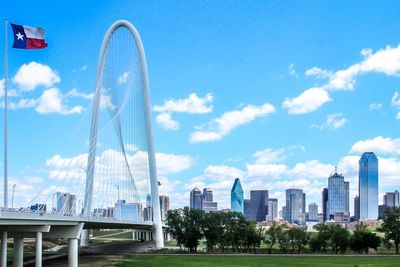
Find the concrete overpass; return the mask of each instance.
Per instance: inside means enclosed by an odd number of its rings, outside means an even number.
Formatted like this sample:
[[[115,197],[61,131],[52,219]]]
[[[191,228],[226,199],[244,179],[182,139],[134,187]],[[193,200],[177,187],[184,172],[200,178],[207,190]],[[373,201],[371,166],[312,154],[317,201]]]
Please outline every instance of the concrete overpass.
[[[81,237],[82,229],[134,229],[136,238],[139,239],[151,240],[154,230],[154,225],[152,221],[136,222],[103,217],[86,217],[78,215],[72,216],[65,216],[57,214],[43,213],[25,212],[9,209],[0,210],[0,231],[2,235],[1,252],[1,266],[6,266],[7,262],[7,238],[13,238],[14,242],[14,248],[13,265],[19,267],[23,267],[23,238],[36,238],[36,267],[42,266],[42,242],[43,238],[56,238],[67,239],[69,247],[68,254],[69,267],[74,267],[78,266],[78,239]]]

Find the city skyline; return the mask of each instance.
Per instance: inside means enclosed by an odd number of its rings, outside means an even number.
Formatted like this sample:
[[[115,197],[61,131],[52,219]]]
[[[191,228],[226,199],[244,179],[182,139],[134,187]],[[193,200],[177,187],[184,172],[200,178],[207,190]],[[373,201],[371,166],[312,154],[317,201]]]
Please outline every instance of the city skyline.
[[[350,200],[358,193],[358,160],[362,153],[373,150],[379,158],[379,203],[383,203],[383,193],[398,189],[400,168],[400,146],[398,114],[400,105],[397,82],[400,71],[400,50],[398,32],[400,4],[394,1],[387,5],[367,3],[361,7],[354,3],[302,4],[302,15],[297,12],[298,4],[294,2],[246,3],[222,3],[146,4],[123,1],[116,4],[102,3],[93,14],[89,3],[63,3],[51,10],[52,3],[44,1],[38,5],[30,3],[22,7],[6,2],[0,14],[11,22],[44,27],[49,47],[42,51],[10,51],[10,161],[10,184],[16,184],[14,207],[28,206],[34,197],[33,190],[40,190],[50,182],[52,172],[59,171],[62,162],[86,156],[90,108],[100,41],[109,24],[117,18],[123,17],[133,22],[141,32],[148,59],[155,142],[161,194],[170,196],[171,209],[187,205],[190,190],[196,185],[200,188],[212,188],[220,209],[230,207],[230,191],[233,179],[239,177],[242,181],[244,198],[249,198],[250,191],[258,188],[268,190],[270,197],[278,199],[279,211],[284,204],[285,190],[291,187],[302,188],[307,195],[307,203],[321,203],[321,193],[336,165],[350,183]],[[0,51],[4,50],[4,31],[0,35]],[[72,15],[67,21],[60,15],[66,12]],[[76,140],[72,138],[76,128],[81,128]],[[37,80],[26,79],[34,73]],[[0,73],[4,73],[4,66],[0,65]],[[36,17],[30,14],[36,9]]]

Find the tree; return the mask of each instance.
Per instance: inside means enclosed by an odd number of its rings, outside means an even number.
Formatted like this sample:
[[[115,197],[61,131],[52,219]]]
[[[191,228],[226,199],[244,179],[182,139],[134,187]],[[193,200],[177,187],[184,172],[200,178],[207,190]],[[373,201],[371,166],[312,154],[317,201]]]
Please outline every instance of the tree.
[[[311,236],[310,241],[309,239],[309,243],[310,249],[311,249],[313,253],[320,252],[322,251],[323,243],[323,241],[319,236],[317,232],[315,235]]]
[[[318,224],[314,226],[314,228],[319,231],[318,232],[316,236],[311,240],[311,246],[313,247],[313,251],[319,251],[325,253],[327,252],[327,248],[329,244],[329,242],[331,238],[331,230],[329,226],[324,224]]]
[[[272,252],[272,247],[276,244],[278,236],[277,236],[279,231],[282,231],[279,229],[283,226],[277,224],[276,222],[273,222],[272,226],[266,231],[266,235],[264,239],[264,240],[268,247],[268,253],[271,254]]]
[[[244,252],[250,251],[248,250],[252,247],[254,253],[256,253],[256,247],[260,246],[263,234],[263,232],[262,228],[257,228],[257,226],[256,222],[246,222],[245,227],[244,241],[242,247]]]
[[[396,207],[392,208],[388,208],[384,213],[383,220],[383,222],[379,230],[384,233],[385,233],[385,238],[389,240],[393,240],[396,251],[396,254],[399,254],[400,236],[400,207]]]
[[[202,237],[201,227],[203,219],[204,211],[196,209],[194,209],[184,208],[183,213],[183,230],[185,241],[185,247],[187,247],[190,251],[191,252],[197,252],[197,247],[199,243],[199,241]]]
[[[281,250],[282,253],[286,254],[289,248],[290,244],[289,242],[288,231],[287,232],[288,226],[285,224],[281,225],[277,230],[277,241]]]
[[[355,230],[354,229],[353,235],[350,239],[350,248],[354,251],[359,253],[364,252],[368,254],[370,248],[377,250],[381,242],[381,238],[374,233],[370,232],[365,225],[358,225]]]
[[[167,231],[176,241],[178,246],[182,249],[182,245],[185,245],[185,238],[183,230],[183,210],[181,209],[176,209],[174,210],[169,210],[167,211],[165,223],[167,227]]]
[[[295,249],[299,255],[301,251],[305,246],[306,246],[309,240],[309,237],[305,229],[296,227],[292,227],[287,231],[290,247],[291,245],[292,249],[291,253],[295,253]]]
[[[220,243],[224,236],[224,224],[223,226],[224,218],[224,213],[220,212],[212,212],[204,214],[204,218],[202,221],[201,228],[207,243],[207,252],[214,251],[216,245]]]
[[[350,235],[348,230],[344,228],[339,225],[333,225],[329,227],[330,231],[330,242],[329,242],[332,249],[336,254],[340,251],[342,254],[346,251],[349,244],[349,237]]]

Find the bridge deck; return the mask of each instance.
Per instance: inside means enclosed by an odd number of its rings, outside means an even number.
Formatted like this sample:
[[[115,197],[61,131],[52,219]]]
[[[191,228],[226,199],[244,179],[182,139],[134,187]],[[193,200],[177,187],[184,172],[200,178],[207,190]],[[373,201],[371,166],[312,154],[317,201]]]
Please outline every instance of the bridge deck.
[[[0,230],[3,226],[18,225],[22,226],[35,225],[57,225],[61,226],[76,225],[80,223],[84,223],[84,228],[91,229],[132,229],[153,230],[153,221],[140,221],[118,220],[114,218],[100,217],[84,217],[79,215],[67,216],[61,215],[59,214],[43,213],[24,212],[8,210],[9,211],[3,210],[0,213]]]

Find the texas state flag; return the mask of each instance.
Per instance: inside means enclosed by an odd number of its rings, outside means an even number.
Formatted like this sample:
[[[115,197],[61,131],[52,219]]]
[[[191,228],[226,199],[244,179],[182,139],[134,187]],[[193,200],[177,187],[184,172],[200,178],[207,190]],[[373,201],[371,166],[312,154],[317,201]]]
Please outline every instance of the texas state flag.
[[[40,49],[45,48],[49,45],[45,42],[45,32],[43,28],[38,28],[32,27],[13,24],[11,22],[12,31],[13,29],[14,39],[13,48],[28,49]]]

